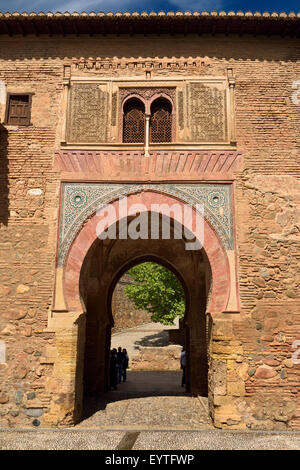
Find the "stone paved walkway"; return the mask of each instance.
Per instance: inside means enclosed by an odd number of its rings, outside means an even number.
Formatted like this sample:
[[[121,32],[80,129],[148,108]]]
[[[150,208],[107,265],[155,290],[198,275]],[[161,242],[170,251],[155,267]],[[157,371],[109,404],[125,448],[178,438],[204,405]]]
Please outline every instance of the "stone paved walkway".
[[[300,432],[236,431],[215,430],[208,417],[206,399],[192,397],[185,393],[180,385],[181,373],[175,371],[151,372],[129,371],[127,383],[120,385],[118,391],[110,392],[98,400],[89,404],[88,417],[78,425],[70,429],[47,429],[43,428],[27,429],[0,429],[0,450],[157,450],[293,450],[300,450]]]
[[[181,386],[181,371],[128,371],[127,382],[119,385],[117,391],[112,391],[105,394],[97,400],[90,400],[86,409],[87,418],[75,427],[78,428],[126,429],[149,429],[153,430],[166,429],[209,429],[213,427],[208,416],[207,403],[207,398],[201,397],[200,399],[187,394]]]
[[[82,429],[46,429],[16,430],[0,429],[0,450],[118,450],[203,450],[300,450],[300,432],[237,431],[208,430],[196,431],[134,431],[129,432]],[[129,452],[125,455],[135,455]]]

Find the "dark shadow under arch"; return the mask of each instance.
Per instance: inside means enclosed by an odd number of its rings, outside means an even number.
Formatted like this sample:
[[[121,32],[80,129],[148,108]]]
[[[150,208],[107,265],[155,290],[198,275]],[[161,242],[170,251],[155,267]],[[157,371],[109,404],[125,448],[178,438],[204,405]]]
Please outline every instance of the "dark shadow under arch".
[[[112,295],[118,281],[131,267],[146,262],[154,262],[169,269],[178,279],[183,288],[185,296],[185,317],[177,333],[184,341],[175,344],[185,344],[187,351],[187,370],[186,391],[182,388],[182,393],[189,392],[195,394],[207,395],[207,373],[208,373],[205,317],[206,299],[206,291],[202,251],[186,253],[183,240],[172,239],[168,240],[121,240],[104,241],[97,239],[90,248],[86,256],[81,273],[81,286],[84,291],[84,301],[86,305],[86,323],[83,384],[84,382],[85,410],[88,402],[96,397],[104,397],[103,392],[109,391],[109,354],[113,322],[112,307]],[[148,389],[147,396],[152,396]]]

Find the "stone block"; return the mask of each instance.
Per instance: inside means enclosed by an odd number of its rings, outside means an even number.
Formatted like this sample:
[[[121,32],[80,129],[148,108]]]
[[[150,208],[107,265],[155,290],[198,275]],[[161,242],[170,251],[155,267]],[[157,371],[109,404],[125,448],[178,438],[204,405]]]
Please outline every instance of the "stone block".
[[[245,396],[245,383],[243,382],[228,382],[227,389],[228,396],[229,395],[236,396],[240,397]]]
[[[43,415],[44,411],[43,409],[36,409],[32,408],[34,409],[25,409],[24,412],[27,416],[32,417],[39,417]]]
[[[254,375],[254,377],[258,378],[259,379],[269,379],[275,377],[277,374],[277,372],[271,367],[267,365],[263,365],[258,367]]]

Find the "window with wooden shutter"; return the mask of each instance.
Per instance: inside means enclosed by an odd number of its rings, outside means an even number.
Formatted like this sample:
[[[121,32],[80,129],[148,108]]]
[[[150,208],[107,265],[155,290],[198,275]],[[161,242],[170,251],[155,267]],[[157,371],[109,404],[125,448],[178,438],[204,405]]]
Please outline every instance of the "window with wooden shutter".
[[[123,130],[123,143],[144,143],[145,137],[145,110],[144,105],[141,101],[136,98],[132,98],[125,103],[124,107]]]
[[[172,142],[172,108],[171,103],[167,100],[160,98],[152,103],[151,109],[150,132],[150,142],[155,143]]]
[[[8,95],[7,119],[5,123],[12,125],[30,125],[30,113],[31,95],[25,95],[17,94],[15,95]]]

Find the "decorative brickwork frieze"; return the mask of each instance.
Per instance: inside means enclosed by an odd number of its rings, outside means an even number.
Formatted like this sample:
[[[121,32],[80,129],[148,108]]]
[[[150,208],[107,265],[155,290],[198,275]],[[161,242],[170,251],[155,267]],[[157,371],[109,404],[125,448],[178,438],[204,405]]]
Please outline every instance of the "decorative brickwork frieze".
[[[83,72],[88,73],[95,72],[93,73],[114,72],[120,70],[123,72],[126,70],[136,71],[143,70],[157,70],[166,69],[173,72],[182,69],[182,68],[188,72],[192,72],[195,70],[207,69],[209,66],[209,62],[203,59],[197,60],[178,59],[174,60],[170,59],[158,60],[128,59],[124,61],[116,60],[112,60],[105,58],[92,58],[88,60],[81,58],[83,59],[73,61],[72,66],[75,72]]]

